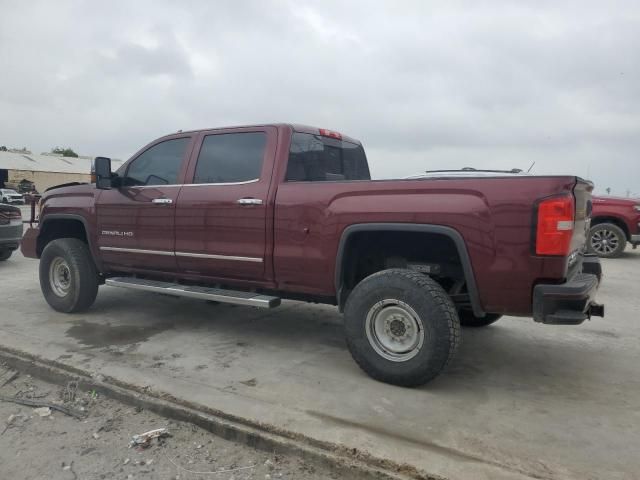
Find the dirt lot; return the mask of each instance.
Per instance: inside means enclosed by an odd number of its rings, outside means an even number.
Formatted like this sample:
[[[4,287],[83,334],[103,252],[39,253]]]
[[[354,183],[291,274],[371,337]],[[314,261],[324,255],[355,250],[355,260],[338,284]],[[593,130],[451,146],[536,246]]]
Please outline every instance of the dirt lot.
[[[246,446],[224,440],[192,425],[168,420],[149,412],[129,407],[90,392],[77,391],[72,385],[55,385],[37,380],[27,375],[21,375],[0,389],[0,396],[60,404],[84,416],[80,420],[51,409],[41,410],[0,400],[0,478],[17,480],[130,479],[175,479],[214,478],[242,480],[247,479],[302,479],[317,480],[341,477],[324,466],[316,466],[295,458],[261,452]],[[167,428],[171,437],[153,441],[148,448],[128,448],[133,436],[158,428]]]
[[[419,389],[404,389],[376,382],[364,375],[350,357],[344,342],[341,317],[335,308],[289,302],[272,311],[172,298],[102,286],[96,304],[86,313],[68,316],[51,310],[42,298],[37,277],[38,262],[16,255],[0,266],[0,350],[12,349],[92,375],[104,375],[133,386],[171,395],[179,402],[220,412],[308,441],[369,454],[450,479],[628,480],[640,478],[640,334],[639,311],[640,250],[628,250],[623,258],[603,261],[605,278],[597,297],[606,305],[606,315],[575,327],[539,325],[530,319],[506,317],[486,329],[464,329],[461,349],[446,373]],[[125,449],[130,435],[157,426],[152,422],[122,429],[112,448]],[[192,451],[184,443],[169,439],[167,446],[185,449],[183,456]],[[10,464],[9,450],[1,449],[0,465]],[[122,450],[105,469],[112,467],[129,455]],[[76,459],[70,456],[46,465],[59,465]],[[93,429],[84,435],[91,447]],[[55,413],[56,422],[70,421]],[[236,460],[218,462],[222,467]]]

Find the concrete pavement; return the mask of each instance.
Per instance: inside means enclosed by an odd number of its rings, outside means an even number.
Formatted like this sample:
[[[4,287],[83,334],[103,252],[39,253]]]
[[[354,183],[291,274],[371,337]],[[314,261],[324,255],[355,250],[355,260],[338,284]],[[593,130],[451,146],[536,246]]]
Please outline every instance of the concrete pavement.
[[[606,304],[606,317],[575,327],[538,325],[529,319],[504,318],[487,329],[464,329],[462,349],[446,373],[421,389],[404,389],[375,382],[360,371],[348,353],[342,336],[341,318],[335,308],[290,302],[272,311],[217,305],[102,286],[95,307],[81,315],[62,315],[50,309],[40,294],[36,262],[18,254],[0,265],[0,346],[14,349],[169,394],[191,404],[201,405],[310,439],[357,448],[376,457],[408,464],[431,474],[453,479],[497,479],[518,478],[633,479],[640,473],[640,339],[638,281],[640,277],[640,251],[628,251],[622,259],[604,261],[605,277],[598,299]]]

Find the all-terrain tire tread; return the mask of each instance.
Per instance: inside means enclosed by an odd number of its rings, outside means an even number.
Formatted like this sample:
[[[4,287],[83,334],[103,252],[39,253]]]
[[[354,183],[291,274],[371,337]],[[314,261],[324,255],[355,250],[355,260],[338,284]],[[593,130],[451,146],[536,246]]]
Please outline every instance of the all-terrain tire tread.
[[[347,343],[354,359],[361,369],[376,380],[401,386],[412,387],[422,385],[436,377],[454,358],[461,342],[461,329],[456,308],[449,296],[439,284],[427,275],[407,269],[388,269],[374,273],[364,280],[371,280],[377,277],[392,275],[402,277],[412,282],[425,291],[445,316],[449,332],[449,349],[437,350],[438,355],[433,359],[431,367],[420,375],[400,378],[393,375],[387,375],[371,367],[363,354],[351,341],[347,335]]]
[[[97,295],[99,280],[98,272],[87,244],[76,238],[62,238],[51,241],[45,248],[41,257],[40,268],[40,281],[43,292],[48,302],[54,309],[68,313],[85,311],[94,303]],[[61,307],[61,303],[54,305],[49,300],[49,296],[55,295],[50,290],[48,284],[48,275],[49,261],[42,262],[48,259],[48,251],[57,248],[62,250],[72,270],[77,271],[77,288],[70,303]]]

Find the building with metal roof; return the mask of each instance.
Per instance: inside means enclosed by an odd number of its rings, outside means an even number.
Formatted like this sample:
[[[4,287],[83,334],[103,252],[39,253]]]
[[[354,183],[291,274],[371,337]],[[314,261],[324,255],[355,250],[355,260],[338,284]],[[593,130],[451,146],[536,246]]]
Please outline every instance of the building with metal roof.
[[[83,156],[77,157],[66,157],[56,154],[34,154],[28,151],[12,150],[8,151],[0,151],[0,188],[17,188],[20,183],[29,183],[34,185],[37,191],[41,192],[52,186],[70,182],[90,182],[92,165],[95,157]],[[114,171],[121,165],[123,161],[113,159],[112,163]]]

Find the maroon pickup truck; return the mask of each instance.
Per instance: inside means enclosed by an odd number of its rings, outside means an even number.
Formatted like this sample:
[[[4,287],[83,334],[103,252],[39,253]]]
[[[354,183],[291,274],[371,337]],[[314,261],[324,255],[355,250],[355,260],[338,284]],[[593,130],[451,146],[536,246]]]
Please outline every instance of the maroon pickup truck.
[[[604,196],[602,197],[593,197],[593,206],[591,226],[587,243],[589,251],[605,258],[615,258],[621,256],[628,241],[635,249],[640,242],[640,199]]]
[[[91,307],[101,283],[125,288],[267,308],[278,307],[282,298],[337,305],[343,311],[348,348],[361,368],[377,380],[408,386],[421,385],[438,375],[453,357],[461,339],[460,325],[487,326],[503,315],[527,316],[546,324],[579,324],[593,315],[603,316],[603,307],[594,301],[601,277],[599,258],[583,253],[589,223],[592,184],[574,176],[469,175],[461,179],[445,172],[425,179],[372,181],[363,146],[356,140],[326,129],[279,124],[182,132],[155,139],[112,174],[108,157],[95,159],[96,184],[65,185],[48,190],[39,203],[39,224],[27,230],[21,246],[25,257],[40,258],[40,284],[47,303],[60,312],[77,312]]]

